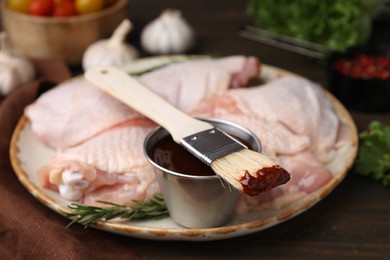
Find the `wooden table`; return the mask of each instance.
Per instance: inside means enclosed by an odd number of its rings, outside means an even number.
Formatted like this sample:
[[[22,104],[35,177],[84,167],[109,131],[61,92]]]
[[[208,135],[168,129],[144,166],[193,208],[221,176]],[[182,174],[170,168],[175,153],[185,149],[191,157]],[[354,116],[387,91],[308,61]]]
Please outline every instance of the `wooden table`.
[[[115,236],[144,259],[267,259],[271,258],[290,259],[390,259],[390,189],[368,178],[362,177],[351,171],[346,178],[335,190],[319,203],[299,216],[271,228],[254,234],[232,239],[208,242],[174,242],[152,241],[119,236],[107,233],[107,236]],[[140,31],[147,22],[154,18],[165,8],[178,8],[197,32],[197,48],[191,53],[198,54],[217,54],[223,56],[237,54],[253,55],[259,57],[263,63],[279,67],[306,77],[327,87],[325,65],[302,56],[254,42],[239,37],[237,31],[239,26],[252,23],[252,18],[245,13],[246,1],[235,0],[229,1],[186,1],[172,0],[168,1],[132,0],[128,10],[129,18],[135,23],[135,29],[129,40],[137,46]],[[350,111],[360,131],[365,129],[370,121],[375,118],[390,125],[390,114],[367,114]],[[375,24],[372,40],[390,42],[388,30],[390,23],[386,21]]]
[[[252,235],[226,240],[210,242],[171,242],[151,241],[123,238],[124,242],[134,247],[143,259],[266,259],[270,258],[303,259],[390,259],[390,189],[368,178],[362,177],[351,171],[343,182],[325,199],[304,213],[284,223]],[[238,36],[238,27],[252,22],[252,18],[245,13],[246,1],[181,1],[140,1],[133,1],[129,10],[129,16],[135,24],[133,39],[137,41],[139,33],[145,24],[156,16],[165,8],[178,8],[197,32],[197,50],[193,53],[226,55],[241,54],[258,56],[263,63],[275,66],[297,73],[321,84],[326,88],[327,84],[324,64],[299,55],[254,42]],[[390,125],[390,114],[366,114],[350,111],[360,131],[365,129],[370,121],[376,118]],[[389,21],[375,23],[372,41],[383,41],[390,42]]]

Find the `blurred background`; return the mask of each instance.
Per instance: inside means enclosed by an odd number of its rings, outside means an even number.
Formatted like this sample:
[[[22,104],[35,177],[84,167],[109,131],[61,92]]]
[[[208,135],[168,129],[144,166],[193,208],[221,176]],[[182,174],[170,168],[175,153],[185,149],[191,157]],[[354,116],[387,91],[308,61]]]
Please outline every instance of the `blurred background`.
[[[144,57],[163,54],[204,54],[218,56],[232,55],[236,54],[258,56],[263,63],[285,69],[308,78],[331,90],[349,108],[357,112],[356,116],[363,118],[361,128],[369,122],[361,112],[380,112],[379,118],[386,120],[387,116],[382,113],[390,111],[390,73],[390,51],[388,46],[390,42],[390,0],[352,0],[319,2],[307,0],[271,0],[197,1],[189,3],[177,0],[163,1],[141,0],[2,0],[2,26],[7,35],[11,47],[29,57],[36,58],[59,58],[65,61],[74,75],[84,72],[82,60],[87,48],[97,41],[110,38],[122,20],[128,18],[131,23],[129,28],[122,30],[124,45],[129,45],[131,49],[124,55],[117,53],[116,62],[127,62],[137,57]],[[359,74],[363,79],[340,74],[340,70],[335,72],[329,59],[332,55],[346,52],[357,45],[372,46],[380,44],[385,46],[374,56],[385,56],[385,76],[380,80]],[[367,60],[355,62],[369,69],[382,70],[376,61],[368,60],[370,67],[360,63],[367,63]],[[58,6],[70,3],[74,6],[57,11]],[[104,56],[91,60],[107,60],[103,54],[110,51],[97,51]],[[369,107],[376,103],[383,103],[378,107]]]
[[[295,38],[318,43],[335,51],[343,51],[348,47],[358,44],[376,42],[390,43],[389,23],[390,4],[388,0],[354,0],[317,2],[306,0],[299,0],[291,1],[279,0],[275,1],[267,0],[230,1],[226,2],[216,1],[198,1],[189,3],[181,1],[129,0],[125,15],[133,22],[133,27],[126,40],[136,47],[142,57],[151,55],[140,45],[140,37],[147,24],[159,17],[165,9],[175,9],[180,11],[183,17],[193,29],[196,38],[194,47],[185,53],[198,54],[229,55],[233,54],[256,55],[265,63],[297,72],[325,84],[325,77],[322,70],[316,70],[316,66],[322,66],[324,63],[285,50],[278,52],[276,57],[273,50],[278,47],[273,47],[263,41],[259,43],[245,38],[239,35],[241,30],[247,26],[251,26]],[[1,0],[18,7],[33,0]],[[300,70],[300,64],[313,63],[313,70]],[[69,35],[64,35],[64,39],[70,37],[73,31],[69,31]],[[267,34],[263,32],[262,37],[268,38]],[[21,24],[17,29],[12,31],[22,30]],[[57,3],[64,0],[51,0]],[[96,3],[102,0],[90,1]],[[39,18],[47,16],[42,14]],[[46,0],[40,0],[45,4]],[[96,21],[102,26],[102,22]],[[108,37],[106,31],[104,37]],[[110,2],[114,0],[104,0]]]

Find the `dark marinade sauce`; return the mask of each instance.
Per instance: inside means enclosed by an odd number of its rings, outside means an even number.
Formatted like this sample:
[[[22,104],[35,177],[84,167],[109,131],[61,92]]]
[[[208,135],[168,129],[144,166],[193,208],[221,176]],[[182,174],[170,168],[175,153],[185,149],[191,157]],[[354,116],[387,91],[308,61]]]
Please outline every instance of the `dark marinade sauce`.
[[[242,185],[244,193],[250,196],[255,196],[263,192],[268,191],[277,186],[287,183],[290,179],[290,174],[284,169],[277,165],[265,168],[258,170],[255,177],[251,175],[246,171],[244,176],[241,178],[240,182]]]
[[[189,175],[204,176],[211,176],[215,175],[214,171],[207,165],[202,162],[180,145],[174,142],[171,136],[169,134],[157,142],[153,148],[153,160],[159,165],[167,169],[180,173]],[[235,137],[238,140],[247,146],[252,147],[248,143],[239,138]]]

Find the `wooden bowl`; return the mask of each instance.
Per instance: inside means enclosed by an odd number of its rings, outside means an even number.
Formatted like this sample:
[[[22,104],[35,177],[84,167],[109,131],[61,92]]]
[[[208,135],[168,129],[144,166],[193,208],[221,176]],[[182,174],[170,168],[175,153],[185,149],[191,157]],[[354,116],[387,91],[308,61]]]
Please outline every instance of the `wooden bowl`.
[[[122,20],[127,17],[126,10],[128,0],[118,0],[99,12],[62,18],[60,17],[40,17],[13,11],[6,6],[5,1],[1,2],[2,20],[3,26],[13,47],[28,57],[33,58],[45,59],[56,58],[61,59],[70,65],[80,65],[83,53],[88,46],[99,39],[110,37],[112,33]]]

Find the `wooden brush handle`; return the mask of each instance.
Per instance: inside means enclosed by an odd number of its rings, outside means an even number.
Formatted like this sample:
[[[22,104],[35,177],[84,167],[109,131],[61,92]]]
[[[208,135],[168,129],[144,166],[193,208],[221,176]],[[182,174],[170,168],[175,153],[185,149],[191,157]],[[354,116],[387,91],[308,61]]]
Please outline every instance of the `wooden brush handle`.
[[[99,68],[93,68],[87,71],[84,76],[89,81],[112,96],[133,108],[135,110],[156,122],[167,130],[172,136],[175,142],[180,143],[181,139],[188,136],[214,127],[211,124],[192,118],[176,108],[165,100],[141,84],[125,72],[115,67],[101,67]]]

